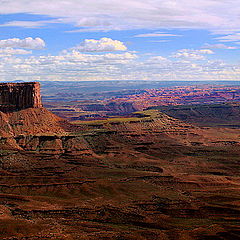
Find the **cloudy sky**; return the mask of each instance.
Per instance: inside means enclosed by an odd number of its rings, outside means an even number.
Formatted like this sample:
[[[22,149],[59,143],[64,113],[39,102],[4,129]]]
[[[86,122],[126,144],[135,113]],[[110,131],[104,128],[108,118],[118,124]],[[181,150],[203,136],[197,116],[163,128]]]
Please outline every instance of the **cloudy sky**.
[[[113,0],[0,0],[0,81],[13,80],[59,80],[64,81],[93,80],[228,80],[240,80],[240,0],[127,0],[123,1]]]

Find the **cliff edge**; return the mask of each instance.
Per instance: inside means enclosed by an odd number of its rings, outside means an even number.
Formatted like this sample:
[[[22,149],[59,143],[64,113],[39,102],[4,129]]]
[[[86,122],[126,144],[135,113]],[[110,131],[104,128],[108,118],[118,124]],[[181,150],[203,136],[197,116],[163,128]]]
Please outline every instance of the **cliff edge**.
[[[0,83],[0,111],[5,113],[10,112],[17,111],[28,108],[38,108],[42,107],[40,91],[40,84],[37,82],[29,82],[25,83]]]
[[[0,149],[20,149],[19,145],[15,140],[21,138],[27,139],[34,136],[36,137],[45,136],[66,136],[66,131],[62,128],[64,120],[42,107],[40,91],[40,84],[37,82],[29,82],[27,83],[0,83]]]

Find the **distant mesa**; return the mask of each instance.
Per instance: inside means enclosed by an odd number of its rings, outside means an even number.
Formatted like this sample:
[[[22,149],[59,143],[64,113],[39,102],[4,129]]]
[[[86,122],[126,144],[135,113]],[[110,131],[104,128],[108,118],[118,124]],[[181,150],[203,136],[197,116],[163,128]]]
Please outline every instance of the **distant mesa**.
[[[0,83],[0,111],[5,112],[5,113],[10,112],[22,110],[28,108],[41,108],[42,106],[40,91],[40,84],[37,82],[15,83],[11,82],[11,83],[7,82],[9,83]]]

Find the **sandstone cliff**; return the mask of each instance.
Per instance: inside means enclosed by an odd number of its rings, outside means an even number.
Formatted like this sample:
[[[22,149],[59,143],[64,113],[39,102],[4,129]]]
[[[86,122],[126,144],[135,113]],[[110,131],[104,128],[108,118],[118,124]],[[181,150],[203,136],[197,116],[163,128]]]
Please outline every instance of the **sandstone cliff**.
[[[0,111],[5,112],[10,112],[17,111],[28,108],[37,108],[42,107],[40,92],[40,84],[37,82],[30,82],[26,83],[0,83]]]

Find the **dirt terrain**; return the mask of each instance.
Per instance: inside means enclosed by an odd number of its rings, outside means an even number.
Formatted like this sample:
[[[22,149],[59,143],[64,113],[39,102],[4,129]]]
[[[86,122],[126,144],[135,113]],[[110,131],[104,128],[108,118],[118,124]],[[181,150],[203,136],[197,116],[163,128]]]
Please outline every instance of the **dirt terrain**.
[[[205,240],[240,239],[240,179],[239,175],[240,129],[199,127],[176,119],[156,110],[150,110],[137,113],[135,117],[90,121],[76,121],[70,124],[41,107],[40,109],[28,109],[8,114],[1,114],[0,165],[0,233],[1,239],[57,239],[71,239],[148,240],[156,239],[169,240]]]

